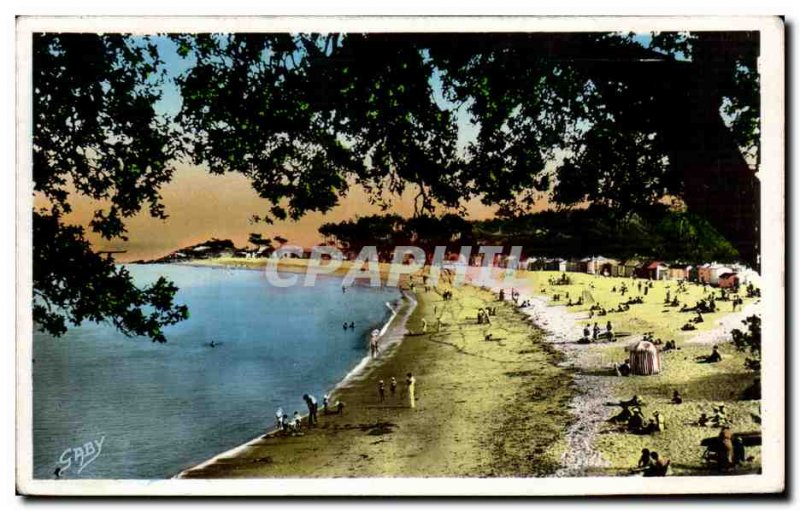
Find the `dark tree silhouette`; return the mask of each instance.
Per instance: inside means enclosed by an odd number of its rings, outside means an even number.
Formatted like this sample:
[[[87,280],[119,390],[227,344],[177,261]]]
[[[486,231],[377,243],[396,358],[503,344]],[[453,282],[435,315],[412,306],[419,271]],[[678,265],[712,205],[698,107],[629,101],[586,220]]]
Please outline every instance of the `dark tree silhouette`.
[[[681,199],[691,212],[702,215],[733,242],[743,259],[758,266],[758,181],[743,154],[758,155],[758,34],[746,32],[702,32],[683,34],[655,34],[648,49],[627,34],[568,33],[383,34],[273,35],[178,36],[185,54],[192,54],[198,63],[180,81],[185,103],[178,120],[194,135],[191,153],[196,163],[209,165],[213,172],[240,171],[250,177],[256,190],[273,204],[271,215],[277,218],[330,209],[354,182],[365,186],[378,204],[387,205],[385,192],[398,193],[410,186],[418,192],[417,214],[433,211],[437,202],[455,208],[462,199],[478,196],[488,204],[500,205],[505,214],[518,214],[534,204],[544,191],[566,206],[592,201],[612,206],[623,217],[669,196]],[[465,108],[479,132],[461,155],[457,148],[456,108]],[[435,101],[431,82],[441,81],[446,101]]]
[[[175,148],[166,121],[155,116],[153,105],[158,98],[159,62],[154,45],[136,44],[120,35],[68,34],[35,34],[33,40],[33,170],[34,192],[46,200],[47,206],[33,213],[33,281],[34,295],[33,318],[37,325],[53,335],[63,335],[69,323],[79,325],[83,320],[109,321],[126,334],[148,336],[154,341],[165,342],[162,327],[188,317],[186,308],[173,303],[175,286],[163,279],[141,290],[135,286],[128,272],[94,252],[85,238],[83,228],[63,224],[63,214],[71,211],[70,194],[80,194],[102,202],[105,206],[96,212],[90,227],[106,239],[125,238],[124,219],[139,213],[145,206],[153,217],[165,218],[158,189],[172,177]]]
[[[675,197],[729,239],[746,261],[758,266],[758,181],[748,163],[759,159],[758,34],[746,32],[655,33],[648,49],[629,34],[570,33],[370,34],[206,34],[173,36],[181,53],[193,63],[177,81],[184,102],[176,119],[159,119],[154,110],[164,76],[156,47],[145,40],[116,35],[42,34],[34,36],[33,173],[35,190],[49,205],[34,215],[35,232],[64,231],[57,238],[90,258],[92,253],[81,232],[63,224],[71,192],[103,201],[90,227],[105,238],[125,237],[124,220],[146,208],[152,216],[165,217],[158,189],[172,178],[172,162],[181,155],[215,173],[242,172],[269,206],[259,219],[297,218],[310,211],[329,211],[355,183],[369,190],[372,201],[388,208],[394,196],[410,187],[416,192],[416,216],[429,215],[439,206],[458,209],[465,199],[478,197],[510,216],[522,214],[544,194],[566,206],[589,202],[607,205],[621,222],[666,197]],[[160,327],[185,317],[187,311],[134,287],[128,275],[112,265],[60,265],[56,274],[41,265],[63,249],[41,242],[35,244],[34,283],[38,285],[34,320],[53,333],[63,332],[64,318],[109,320],[129,332],[163,340]],[[77,296],[113,279],[123,301],[137,311],[152,305],[164,314],[145,327],[113,308],[86,305],[92,314],[74,313],[77,306],[44,279],[71,284]],[[458,109],[478,128],[476,139],[459,140]],[[164,299],[172,290],[163,282],[157,295]]]

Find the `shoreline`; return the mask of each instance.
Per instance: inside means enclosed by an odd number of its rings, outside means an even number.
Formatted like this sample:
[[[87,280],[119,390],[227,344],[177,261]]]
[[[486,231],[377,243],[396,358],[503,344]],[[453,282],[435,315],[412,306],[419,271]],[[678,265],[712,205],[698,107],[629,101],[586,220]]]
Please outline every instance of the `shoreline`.
[[[380,330],[379,341],[392,331],[399,330],[405,330],[406,322],[417,306],[417,302],[411,294],[403,291],[399,305],[393,310],[387,301],[385,304],[391,311],[390,317],[384,323]],[[274,428],[246,442],[214,456],[198,464],[182,470],[169,478],[174,479],[181,479],[191,472],[203,469],[224,458],[232,457],[245,450],[264,437],[277,434],[278,430]],[[328,394],[332,396],[336,391],[361,375],[369,369],[370,363],[374,361],[368,352],[354,367],[329,390]],[[390,338],[387,339],[388,343],[384,349],[390,348],[395,344],[402,341],[403,334],[401,334],[399,340],[392,344]],[[403,314],[399,322],[394,323],[402,310]],[[301,415],[302,420],[307,420],[307,413]],[[208,267],[206,264],[201,267]],[[247,268],[253,270],[257,268]]]
[[[471,285],[453,288],[454,299],[444,302],[440,288],[426,292],[418,288],[416,305],[398,313],[378,359],[340,381],[330,402],[340,399],[347,404],[344,414],[320,414],[320,425],[295,436],[267,434],[178,474],[180,478],[281,477],[415,477],[544,476],[556,471],[567,413],[564,408],[572,392],[567,383],[572,375],[554,363],[556,353],[550,350],[538,331],[512,305],[499,303],[487,290]],[[474,310],[497,302],[497,313],[490,328],[496,332],[495,342],[485,342],[486,327],[475,323]],[[417,379],[417,408],[409,408],[404,376],[410,370]],[[378,399],[377,380],[387,381],[387,402]],[[397,396],[388,393],[389,376],[398,376]],[[539,418],[538,428],[530,428],[531,421]],[[427,318],[428,331],[423,328],[423,318]],[[435,326],[441,321],[441,333]]]
[[[333,388],[361,408],[353,419],[334,416],[322,420],[335,422],[300,438],[265,435],[233,451],[223,453],[193,469],[186,477],[444,477],[453,476],[572,477],[629,475],[642,447],[654,447],[679,461],[679,475],[703,475],[695,442],[714,432],[684,425],[714,403],[725,402],[741,431],[758,428],[748,416],[759,411],[759,401],[738,401],[735,396],[752,376],[741,368],[744,356],[729,345],[729,328],[757,310],[759,301],[748,299],[741,311],[719,310],[695,331],[683,332],[677,328],[688,316],[662,305],[662,293],[676,283],[658,280],[648,299],[631,313],[610,311],[619,342],[582,344],[575,343],[585,322],[592,321],[588,306],[570,307],[550,300],[549,293],[571,291],[595,296],[588,302],[614,306],[612,287],[625,281],[633,287],[641,281],[572,273],[570,286],[546,286],[547,272],[522,272],[518,281],[485,285],[470,272],[462,286],[454,288],[455,304],[441,300],[441,290],[416,294],[421,301],[406,311],[402,323],[416,325],[415,332],[406,331],[385,347],[375,364],[367,357]],[[374,401],[376,379],[404,375],[403,367],[420,366],[421,359],[424,372],[419,381],[437,381],[446,402],[437,397],[438,414],[421,422],[418,409],[410,418],[403,406],[391,411]],[[659,376],[615,378],[608,367],[626,356],[624,347],[653,329],[663,339],[678,338],[684,352],[663,353],[665,369]],[[670,434],[635,436],[609,428],[610,401],[628,398],[637,393],[668,417]],[[516,287],[522,300],[531,299],[530,307],[518,307],[508,299],[498,308],[500,324],[481,328],[474,324],[474,310],[498,302],[496,294],[500,288]],[[725,364],[698,366],[693,358],[708,351],[711,344],[725,343]],[[678,387],[689,398],[680,409],[670,405],[667,393]],[[681,297],[686,304],[703,296],[707,289],[693,284]],[[496,355],[481,335],[496,328],[501,332]],[[424,316],[430,324],[445,318],[443,333],[419,331]],[[426,458],[420,467],[396,458],[399,451],[412,458]],[[755,461],[745,470],[760,470],[760,448],[755,448]],[[502,336],[511,332],[516,347],[509,352]],[[532,420],[541,422],[542,434],[528,432]],[[416,449],[421,445],[441,456],[435,460]],[[439,424],[460,430],[452,436],[435,428]],[[353,429],[379,437],[368,444]],[[534,380],[540,373],[548,373],[542,391]],[[561,381],[562,391],[552,390],[552,381]],[[477,357],[483,361],[464,364],[467,357]],[[391,450],[380,446],[388,442],[398,445]],[[303,271],[301,262],[288,271]],[[532,353],[540,355],[536,362],[527,359]],[[711,377],[713,384],[694,384]],[[530,339],[541,348],[529,349]],[[531,458],[542,461],[533,469]],[[448,365],[466,364],[462,370]],[[469,407],[472,413],[463,412],[459,407]],[[306,453],[319,450],[318,458]],[[455,397],[466,391],[466,400]],[[345,444],[332,447],[325,441]],[[494,380],[487,385],[481,378]],[[529,339],[521,345],[516,339]],[[486,428],[497,430],[487,435]]]

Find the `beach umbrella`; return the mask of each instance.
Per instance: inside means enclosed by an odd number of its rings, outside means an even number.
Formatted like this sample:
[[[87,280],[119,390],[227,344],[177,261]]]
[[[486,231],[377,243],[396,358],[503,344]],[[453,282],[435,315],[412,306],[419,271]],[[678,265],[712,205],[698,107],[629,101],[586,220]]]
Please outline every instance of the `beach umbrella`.
[[[636,375],[651,375],[658,374],[661,369],[661,365],[660,354],[656,346],[652,342],[639,340],[629,344],[626,348],[631,369],[631,374]]]

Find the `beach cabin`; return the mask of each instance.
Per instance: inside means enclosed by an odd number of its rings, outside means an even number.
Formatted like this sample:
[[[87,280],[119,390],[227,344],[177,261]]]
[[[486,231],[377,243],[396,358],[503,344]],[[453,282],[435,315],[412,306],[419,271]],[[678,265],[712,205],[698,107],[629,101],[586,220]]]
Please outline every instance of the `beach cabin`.
[[[576,259],[571,259],[566,261],[565,267],[565,271],[570,272],[579,272],[581,267],[581,261]]]
[[[728,266],[722,265],[712,265],[710,268],[710,284],[715,285],[719,285],[719,281],[722,274],[734,273],[732,269]]]
[[[740,280],[738,274],[735,272],[730,272],[719,275],[718,282],[719,287],[727,289],[736,288],[740,286]]]
[[[708,284],[711,280],[711,264],[706,263],[702,265],[697,268],[697,282]]]
[[[628,259],[621,265],[617,276],[624,277],[633,277],[637,275],[638,270],[642,264],[641,260],[635,259]]]
[[[698,270],[698,281],[702,283],[714,285],[719,285],[719,279],[722,274],[735,272],[727,266],[714,263],[712,264],[703,264]]]
[[[653,261],[640,267],[638,274],[639,278],[645,278],[653,280],[664,280],[667,278],[668,266],[659,261]]]
[[[536,266],[540,269],[546,271],[550,271],[567,272],[567,261],[563,259],[559,258],[549,259],[546,260],[542,259],[538,260]]]
[[[692,267],[691,265],[681,264],[676,263],[669,265],[667,272],[667,278],[671,280],[689,280]]]
[[[621,263],[617,260],[600,256],[596,261],[596,268],[597,274],[610,277],[618,275],[618,269]]]
[[[652,375],[659,374],[661,369],[661,363],[660,354],[656,346],[648,341],[639,340],[629,344],[626,348],[632,375]]]

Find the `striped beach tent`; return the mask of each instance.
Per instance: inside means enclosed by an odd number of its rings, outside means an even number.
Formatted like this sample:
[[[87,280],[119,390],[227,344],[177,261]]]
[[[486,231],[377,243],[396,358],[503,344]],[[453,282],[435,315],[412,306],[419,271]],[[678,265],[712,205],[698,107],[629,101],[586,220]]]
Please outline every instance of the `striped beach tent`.
[[[651,375],[658,374],[661,369],[661,365],[660,354],[656,346],[650,342],[640,340],[629,344],[626,348],[632,375]]]

